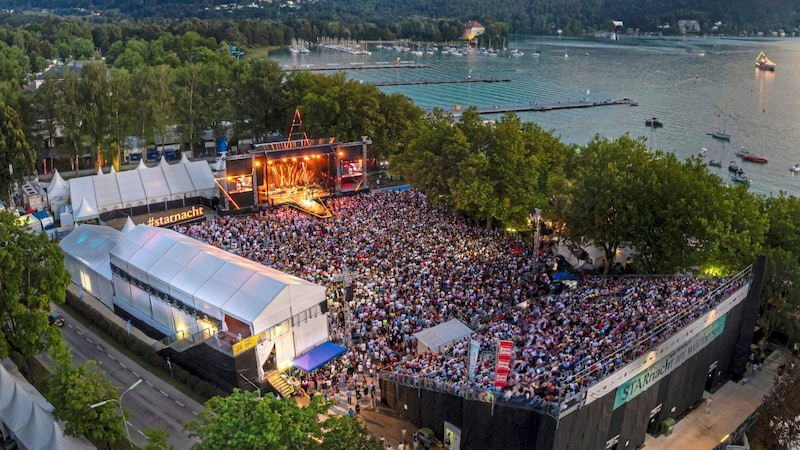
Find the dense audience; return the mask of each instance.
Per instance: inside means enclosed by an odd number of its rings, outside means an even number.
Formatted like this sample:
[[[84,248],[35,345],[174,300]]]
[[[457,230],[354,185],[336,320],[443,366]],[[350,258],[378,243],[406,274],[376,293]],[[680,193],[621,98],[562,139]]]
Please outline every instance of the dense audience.
[[[388,368],[394,379],[467,396],[494,390],[495,350],[498,340],[512,340],[515,344],[507,387],[494,395],[542,406],[580,391],[663,340],[716,305],[723,295],[707,295],[726,283],[726,279],[698,279],[686,276],[663,278],[590,278],[581,280],[577,287],[552,295],[547,288],[557,260],[549,251],[536,251],[518,235],[482,228],[443,209],[430,208],[423,194],[413,191],[375,193],[328,200],[335,217],[320,220],[285,206],[250,216],[213,217],[205,222],[176,227],[179,232],[247,258],[327,286],[330,299],[342,302],[338,281],[344,269],[352,271],[353,300],[331,316],[332,338],[347,343],[354,335],[362,341],[352,346],[339,367],[333,365],[328,374],[335,378],[346,372],[356,376]],[[454,318],[476,330],[472,337],[481,343],[482,356],[473,375],[468,374],[469,340],[458,341],[440,351],[417,354],[414,333]]]

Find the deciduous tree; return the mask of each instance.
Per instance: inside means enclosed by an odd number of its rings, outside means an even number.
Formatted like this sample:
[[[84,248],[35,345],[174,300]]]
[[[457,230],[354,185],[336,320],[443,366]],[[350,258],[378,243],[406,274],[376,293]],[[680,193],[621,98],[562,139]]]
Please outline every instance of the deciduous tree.
[[[23,125],[17,112],[12,108],[0,101],[0,196],[3,200],[8,201],[11,190],[15,182],[32,173],[35,165],[36,157],[36,150],[31,148],[23,130]]]
[[[45,349],[49,344],[61,338],[58,329],[49,325],[48,316],[50,309],[49,302],[61,303],[64,301],[66,289],[69,282],[69,275],[64,266],[62,251],[57,244],[49,242],[44,234],[34,235],[20,225],[16,218],[10,212],[0,212],[0,357],[7,357],[12,350],[25,359],[30,358]]]
[[[321,396],[314,396],[308,406],[300,407],[294,399],[277,400],[270,396],[262,398],[257,393],[235,390],[231,395],[224,397],[215,397],[205,403],[205,408],[199,415],[197,421],[190,422],[185,427],[191,436],[200,438],[200,442],[193,446],[194,450],[229,448],[244,450],[268,449],[277,450],[304,449],[359,449],[380,450],[380,444],[368,436],[366,429],[362,426],[350,423],[343,423],[342,420],[353,421],[348,417],[326,417],[331,403],[323,400]]]

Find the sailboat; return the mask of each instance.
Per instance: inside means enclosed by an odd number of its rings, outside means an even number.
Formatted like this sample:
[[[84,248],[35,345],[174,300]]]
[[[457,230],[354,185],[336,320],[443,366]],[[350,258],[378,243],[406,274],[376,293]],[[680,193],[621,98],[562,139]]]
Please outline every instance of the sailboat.
[[[533,57],[539,57],[541,56],[541,52],[537,50],[537,44],[534,44]]]
[[[727,117],[727,108],[726,111],[724,123],[722,131],[716,130],[709,134],[713,137],[717,139],[726,141],[730,141],[731,137],[726,131]]]
[[[568,55],[566,45],[565,48],[564,57],[567,58],[570,56]]]

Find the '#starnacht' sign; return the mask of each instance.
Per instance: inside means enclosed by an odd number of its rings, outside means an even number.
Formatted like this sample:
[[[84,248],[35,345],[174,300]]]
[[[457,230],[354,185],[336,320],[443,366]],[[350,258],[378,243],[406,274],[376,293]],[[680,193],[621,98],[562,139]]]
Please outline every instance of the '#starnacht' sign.
[[[144,223],[149,226],[169,226],[188,221],[196,220],[204,218],[204,209],[199,206],[193,206],[178,212],[172,211],[168,214],[161,216],[149,216]]]

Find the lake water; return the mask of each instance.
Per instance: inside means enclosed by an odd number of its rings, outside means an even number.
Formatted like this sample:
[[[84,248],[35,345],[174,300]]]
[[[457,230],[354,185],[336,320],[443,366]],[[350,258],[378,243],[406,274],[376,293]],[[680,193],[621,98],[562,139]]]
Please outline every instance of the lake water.
[[[383,92],[404,94],[425,109],[437,107],[452,111],[458,103],[463,109],[470,105],[483,106],[574,101],[588,97],[589,101],[630,98],[638,102],[638,107],[614,106],[556,111],[518,113],[521,118],[553,131],[565,142],[584,145],[595,135],[612,138],[628,133],[634,136],[646,136],[649,147],[672,152],[683,158],[698,154],[701,148],[709,149],[705,158],[723,161],[723,168],[708,167],[728,183],[727,162],[738,159],[733,153],[743,147],[769,159],[769,164],[742,163],[752,180],[751,191],[769,195],[781,191],[800,196],[800,178],[788,170],[800,160],[800,40],[781,39],[651,38],[640,40],[637,45],[625,45],[603,40],[519,36],[510,45],[525,53],[522,57],[493,57],[474,54],[459,56],[437,54],[427,57],[370,48],[372,55],[353,55],[332,50],[313,48],[309,54],[292,54],[287,51],[273,53],[269,56],[283,65],[288,64],[393,62],[398,57],[405,61],[418,61],[431,67],[348,71],[348,77],[366,82],[429,79],[478,78],[510,78],[511,82],[382,87]],[[755,69],[754,60],[760,51],[764,51],[777,65],[775,73]],[[732,136],[730,142],[716,140],[707,134],[722,129]],[[664,122],[664,128],[654,129],[645,126],[645,119],[654,116]],[[532,57],[534,49],[541,52],[541,57]]]

